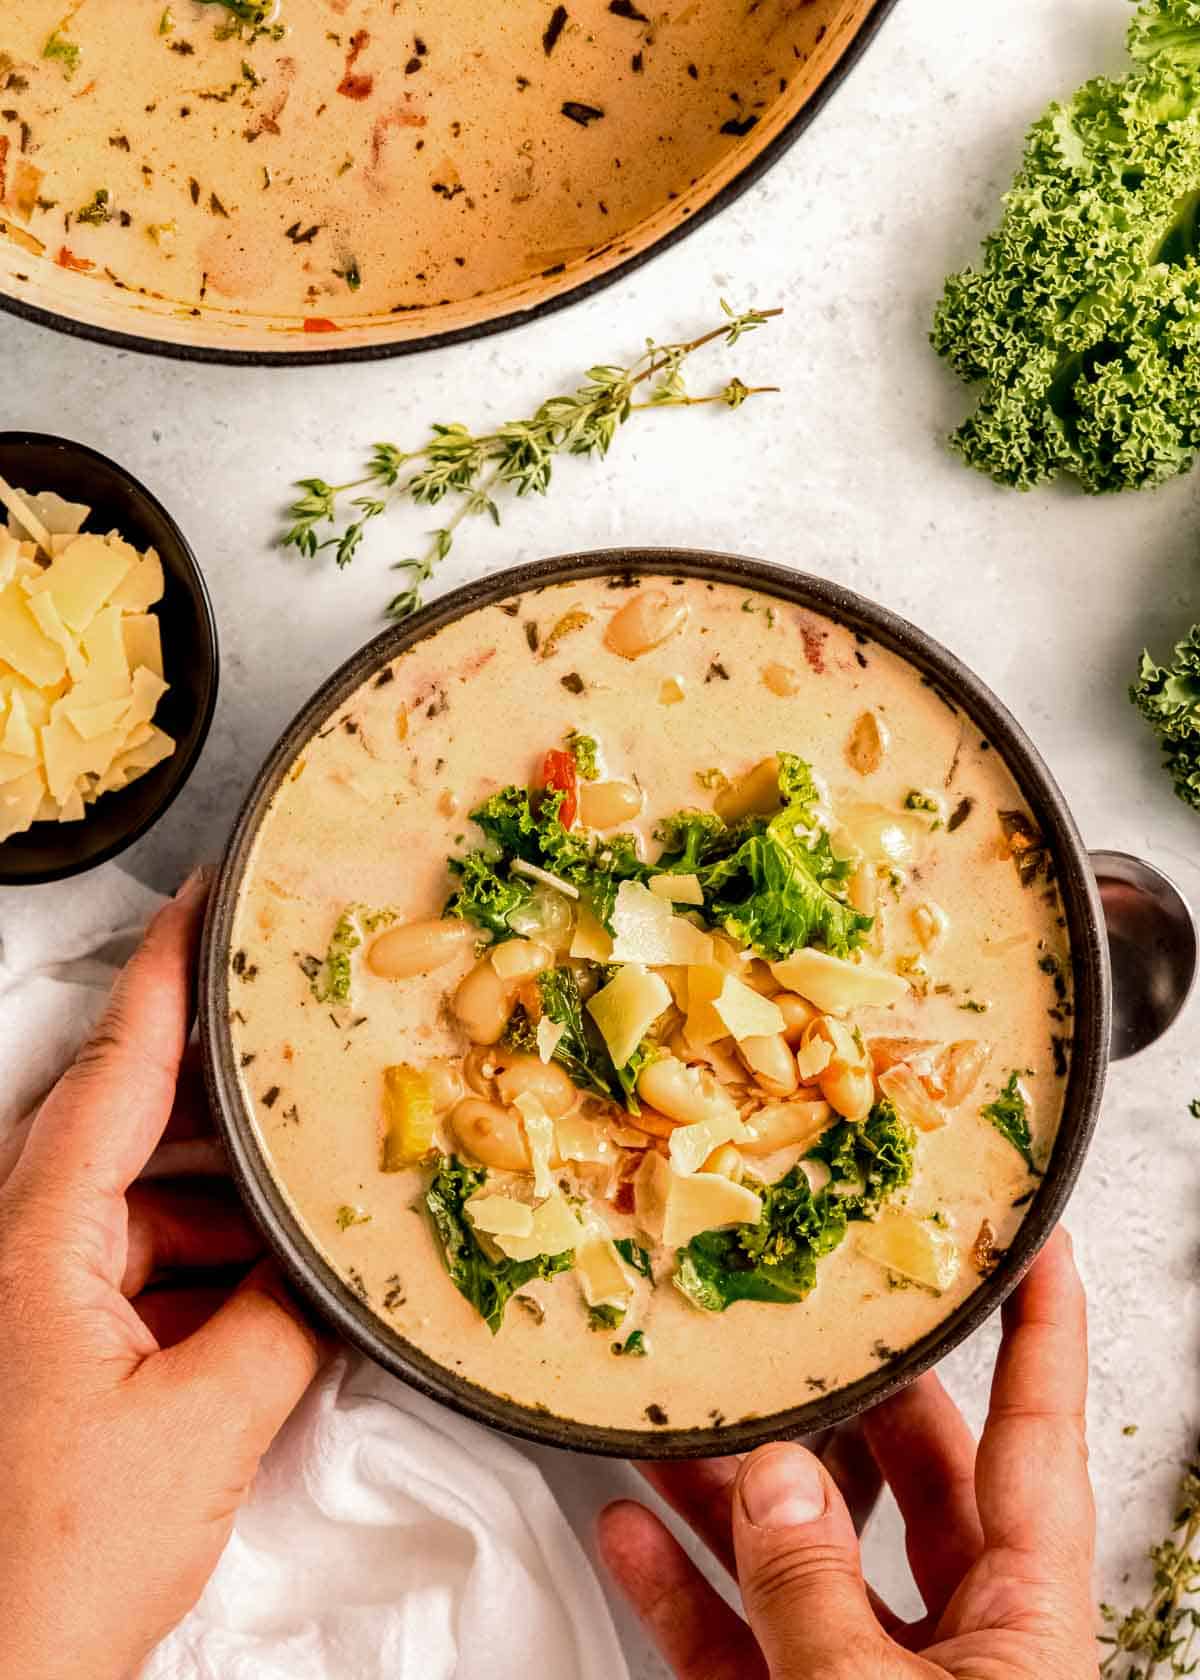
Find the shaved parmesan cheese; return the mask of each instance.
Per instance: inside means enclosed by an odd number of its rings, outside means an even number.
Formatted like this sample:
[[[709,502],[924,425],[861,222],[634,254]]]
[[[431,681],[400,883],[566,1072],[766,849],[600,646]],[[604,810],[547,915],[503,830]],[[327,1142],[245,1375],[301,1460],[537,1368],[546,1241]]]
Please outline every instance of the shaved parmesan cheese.
[[[4,587],[18,576],[20,565],[23,557],[20,542],[6,529],[0,528],[0,588]]]
[[[131,693],[128,710],[124,721],[127,729],[150,721],[156,711],[159,701],[167,689],[167,684],[146,667],[140,667],[132,674]]]
[[[56,707],[50,723],[40,733],[46,780],[51,794],[60,804],[66,801],[81,775],[103,776],[122,747],[124,738],[121,731],[113,730],[87,741],[83,740],[63,713],[60,702]]]
[[[85,817],[85,809],[83,797],[77,786],[62,804],[58,813],[58,821],[62,823],[79,821]]]
[[[52,596],[44,592],[30,594],[28,602],[29,610],[44,635],[62,648],[66,661],[67,673],[74,682],[81,680],[87,669],[87,663],[75,638],[62,622]]]
[[[616,1158],[616,1148],[605,1127],[573,1112],[558,1119],[555,1125],[558,1155],[562,1160],[598,1165],[613,1164]]]
[[[126,718],[130,702],[125,699],[116,699],[89,706],[81,706],[65,699],[61,704],[62,714],[68,719],[83,740],[92,740],[98,736],[115,730]]]
[[[713,1010],[723,1023],[727,1033],[740,1042],[748,1038],[780,1034],[784,1028],[784,1018],[777,1005],[731,975],[725,974],[723,987],[713,1003]]]
[[[881,1213],[875,1222],[864,1226],[858,1239],[858,1249],[890,1272],[939,1294],[951,1287],[958,1275],[961,1263],[960,1253],[950,1232],[930,1222],[898,1210],[888,1209]]]
[[[850,962],[808,947],[783,960],[769,964],[772,974],[785,988],[796,992],[826,1013],[843,1015],[858,1007],[892,1007],[909,994],[909,983],[901,977],[863,963]]]
[[[0,785],[10,783],[28,774],[37,767],[38,761],[35,755],[18,755],[0,749]]]
[[[159,621],[156,615],[149,613],[136,613],[123,617],[121,626],[124,640],[127,662],[131,670],[141,666],[151,670],[159,677],[163,677],[163,667]]]
[[[655,1242],[662,1242],[668,1198],[673,1177],[670,1167],[664,1157],[651,1148],[644,1156],[633,1179],[635,1216],[640,1229]]]
[[[829,1065],[833,1055],[833,1046],[827,1039],[813,1035],[796,1053],[797,1068],[802,1082],[809,1082],[817,1078]]]
[[[669,964],[691,965],[712,962],[713,939],[675,914],[667,902],[639,883],[626,881],[619,886],[612,921],[615,935],[611,960],[646,965]]]
[[[533,1210],[529,1205],[501,1195],[476,1195],[465,1202],[465,1212],[475,1229],[491,1236],[521,1239],[529,1237],[533,1229],[534,1217]]]
[[[585,900],[580,900],[576,924],[569,953],[572,958],[606,964],[611,960],[613,948],[612,937]]]
[[[0,594],[0,657],[37,688],[50,688],[59,683],[66,673],[66,657],[63,649],[45,636],[30,610],[27,596],[19,583],[12,582]]]
[[[649,891],[667,901],[694,906],[703,906],[704,895],[698,874],[676,874],[665,872],[651,878],[648,884]]]
[[[164,589],[164,575],[161,561],[156,551],[151,548],[138,558],[130,570],[108,597],[109,604],[118,607],[123,613],[141,615],[161,599]]]
[[[671,1003],[670,992],[664,981],[641,966],[632,963],[619,968],[615,977],[589,1000],[586,1006],[602,1035],[617,1068],[626,1066],[653,1023]]]
[[[761,1196],[719,1174],[696,1173],[686,1177],[674,1176],[669,1187],[662,1236],[663,1243],[673,1248],[682,1247],[703,1232],[744,1224],[758,1225],[762,1214]]]
[[[555,1187],[551,1164],[555,1143],[554,1122],[541,1101],[532,1092],[518,1094],[512,1105],[519,1113],[528,1144],[534,1179],[534,1195],[539,1198],[550,1196]]]
[[[50,534],[27,498],[12,488],[4,478],[0,476],[0,502],[10,514],[9,528],[18,538],[26,536],[43,548],[48,550]]]
[[[576,900],[580,898],[579,890],[572,884],[533,864],[519,858],[511,864],[511,873],[523,875],[559,892],[570,899]]]
[[[83,647],[89,664],[83,678],[76,685],[70,698],[84,706],[118,698],[128,699],[131,692],[131,680],[119,610],[115,608],[105,608],[94,617],[83,634]]]
[[[588,1225],[586,1237],[576,1250],[576,1270],[586,1303],[591,1308],[607,1306],[625,1310],[634,1298],[636,1286],[633,1273],[623,1261],[607,1231],[597,1223]]]
[[[46,790],[45,778],[40,768],[36,767],[19,777],[0,786],[0,842],[28,828],[35,819]]]
[[[102,793],[121,788],[172,755],[176,745],[173,738],[155,726],[151,726],[148,737],[115,756],[108,771],[99,781],[95,792]]]
[[[702,1048],[728,1036],[728,1029],[713,1005],[724,987],[728,972],[717,963],[712,962],[687,968],[686,1035],[693,1047]]]
[[[9,754],[30,759],[35,758],[38,744],[22,693],[15,690],[10,697],[8,715],[4,728],[0,733],[0,749]]]
[[[28,718],[35,728],[41,727],[49,720],[51,700],[47,698],[39,688],[29,684],[14,672],[0,673],[0,710],[12,695],[19,692]]]
[[[55,492],[30,493],[22,490],[14,493],[25,507],[39,519],[51,539],[51,544],[47,546],[48,553],[55,539],[69,539],[79,532],[91,510],[86,505],[67,501]]]
[[[669,1144],[670,1163],[678,1175],[689,1175],[696,1173],[715,1149],[727,1143],[742,1141],[751,1136],[730,1099],[727,1108],[723,1107],[710,1118],[688,1125],[678,1127],[671,1133]]]
[[[538,1022],[535,1035],[538,1054],[543,1063],[548,1064],[552,1060],[554,1052],[565,1031],[565,1024],[551,1021],[548,1016],[543,1016]]]
[[[44,572],[36,588],[51,595],[60,616],[69,629],[82,634],[105,604],[116,587],[134,567],[138,559],[137,551],[117,537],[85,534],[75,538]]]
[[[528,1235],[521,1236],[495,1233],[496,1244],[507,1257],[516,1261],[530,1260],[542,1255],[554,1256],[577,1247],[585,1237],[584,1228],[563,1196],[557,1192],[533,1210],[531,1230]]]

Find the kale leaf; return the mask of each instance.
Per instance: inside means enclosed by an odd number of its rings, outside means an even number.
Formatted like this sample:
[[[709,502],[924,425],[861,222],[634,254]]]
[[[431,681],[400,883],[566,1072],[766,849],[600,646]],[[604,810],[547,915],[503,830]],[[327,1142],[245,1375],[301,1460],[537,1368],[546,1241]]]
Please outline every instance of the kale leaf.
[[[793,754],[779,753],[779,786],[782,809],[770,818],[750,819],[733,832],[742,836],[735,850],[700,869],[707,915],[764,958],[778,960],[814,943],[843,958],[858,945],[873,921],[844,902],[845,883],[852,866],[834,856],[827,831],[820,826],[816,810],[818,795],[809,766]]]
[[[578,776],[585,780],[594,781],[599,778],[598,756],[598,744],[594,737],[570,730],[565,739],[566,747],[574,759]]]
[[[1158,734],[1166,756],[1165,765],[1180,798],[1200,810],[1200,625],[1195,625],[1175,647],[1173,664],[1160,668],[1146,651],[1143,655],[1139,677],[1130,690],[1130,698]]]
[[[1034,1158],[1027,1103],[1019,1084],[1019,1074],[1013,1070],[998,1097],[991,1103],[984,1106],[981,1113],[1012,1145],[1022,1156],[1032,1174],[1042,1176]]]
[[[623,1069],[616,1068],[601,1034],[585,1011],[575,971],[566,967],[546,970],[537,977],[544,1016],[564,1029],[552,1053],[552,1059],[561,1064],[577,1088],[624,1105],[631,1114],[641,1113],[636,1093],[636,1077],[655,1051],[648,1042],[641,1045]],[[523,1010],[516,1011],[505,1036],[514,1048],[536,1051],[536,1035]]]
[[[654,1282],[651,1253],[631,1238],[617,1238],[614,1245],[623,1260],[650,1281]]]
[[[506,866],[492,859],[480,848],[463,857],[449,860],[449,868],[458,879],[458,886],[446,906],[446,913],[472,922],[499,941],[512,937],[509,917],[529,903],[533,892],[533,883],[529,878],[509,873]]]
[[[462,880],[485,881],[487,877],[505,887],[521,883],[526,903],[532,887],[527,878],[511,872],[511,864],[518,859],[548,872],[578,889],[601,921],[610,927],[620,881],[644,879],[649,871],[638,855],[635,835],[623,833],[606,840],[586,832],[566,829],[557,817],[564,796],[560,790],[548,790],[540,796],[512,785],[493,794],[470,814],[491,845],[450,861],[450,869]],[[486,915],[499,894],[493,885],[482,898],[459,891],[451,900],[447,912],[479,921],[476,911]],[[512,912],[501,907],[496,911],[503,923],[502,937],[508,937],[509,927],[503,918]],[[489,921],[478,923],[498,931]]]
[[[841,1245],[850,1221],[872,1219],[887,1198],[912,1180],[915,1135],[886,1100],[875,1107],[863,1125],[841,1122],[823,1137],[809,1155],[831,1167],[830,1186],[814,1194],[801,1164],[774,1184],[760,1187],[764,1207],[758,1224],[702,1233],[677,1252],[676,1285],[692,1303],[706,1311],[721,1312],[738,1299],[787,1304],[805,1299],[816,1283],[818,1260]]]
[[[1091,493],[1158,484],[1190,468],[1200,447],[1200,288],[1196,186],[1200,176],[1200,12],[1192,0],[1143,0],[1129,34],[1132,65],[1122,77],[1092,79],[1064,104],[1053,103],[1028,134],[1024,159],[977,267],[948,278],[933,324],[932,344],[964,380],[980,386],[977,407],[951,440],[968,462],[1003,483],[1026,490],[1061,473],[1073,475]]]
[[[588,1308],[588,1327],[595,1331],[605,1330],[610,1331],[620,1327],[626,1315],[626,1308],[607,1303]]]
[[[494,1261],[484,1251],[464,1212],[467,1201],[487,1184],[487,1171],[470,1169],[453,1156],[441,1157],[424,1199],[433,1221],[449,1275],[456,1288],[476,1308],[494,1335],[499,1331],[509,1299],[525,1285],[535,1279],[551,1277],[574,1267],[574,1254],[571,1250],[554,1256],[540,1255],[529,1261],[518,1262],[503,1258]]]

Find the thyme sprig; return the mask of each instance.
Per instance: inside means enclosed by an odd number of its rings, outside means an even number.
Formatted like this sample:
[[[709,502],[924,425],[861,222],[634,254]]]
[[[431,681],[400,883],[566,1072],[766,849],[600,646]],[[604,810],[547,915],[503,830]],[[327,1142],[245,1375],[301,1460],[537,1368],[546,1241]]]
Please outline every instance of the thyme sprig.
[[[502,518],[496,497],[504,491],[519,497],[549,492],[555,455],[606,456],[618,429],[636,412],[653,408],[722,405],[734,411],[754,395],[776,391],[779,387],[747,385],[736,375],[710,394],[692,395],[681,371],[689,357],[717,339],[730,346],[783,312],[779,308],[738,312],[722,299],[723,324],[689,340],[664,345],[647,338],[645,349],[629,366],[596,365],[575,392],[547,398],[530,418],[506,422],[494,431],[476,434],[460,423],[434,424],[427,442],[409,451],[387,442],[375,445],[364,476],[336,486],[314,476],[297,482],[304,494],[287,509],[291,523],[279,540],[310,558],[331,547],[339,568],[351,563],[369,526],[399,500],[430,507],[457,498],[452,514],[432,533],[425,553],[394,563],[406,576],[406,587],[389,602],[386,615],[400,621],[420,607],[422,587],[451,549],[459,526],[470,516],[487,515],[497,526]],[[341,524],[345,497],[354,515]]]
[[[1102,1636],[1102,1643],[1113,1647],[1099,1667],[1102,1680],[1162,1680],[1194,1674],[1198,1663],[1192,1652],[1200,1625],[1200,1606],[1187,1602],[1200,1592],[1200,1461],[1193,1460],[1187,1467],[1181,1483],[1172,1532],[1149,1552],[1153,1567],[1153,1589],[1147,1601],[1121,1616],[1111,1605],[1101,1604],[1101,1614],[1114,1631]]]

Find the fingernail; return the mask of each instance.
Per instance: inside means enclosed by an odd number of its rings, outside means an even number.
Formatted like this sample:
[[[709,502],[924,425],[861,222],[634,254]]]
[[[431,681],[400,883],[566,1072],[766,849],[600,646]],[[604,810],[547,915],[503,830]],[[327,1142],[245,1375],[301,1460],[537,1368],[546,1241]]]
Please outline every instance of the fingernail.
[[[212,866],[204,864],[194,868],[185,879],[174,896],[177,902],[190,903],[207,891],[214,874]]]
[[[741,1485],[741,1497],[750,1523],[767,1530],[808,1525],[822,1517],[827,1509],[825,1484],[818,1465],[803,1448],[781,1445],[770,1449],[752,1460]]]

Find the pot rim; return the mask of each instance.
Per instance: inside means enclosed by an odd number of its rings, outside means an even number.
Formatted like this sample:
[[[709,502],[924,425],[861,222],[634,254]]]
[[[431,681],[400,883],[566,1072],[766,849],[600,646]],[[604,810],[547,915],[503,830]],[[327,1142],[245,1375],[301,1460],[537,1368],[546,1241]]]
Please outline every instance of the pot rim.
[[[813,94],[769,143],[749,156],[743,168],[688,218],[609,269],[529,308],[515,308],[486,321],[406,340],[323,350],[247,350],[187,344],[87,322],[0,290],[0,309],[38,326],[119,350],[192,362],[249,367],[290,367],[371,362],[421,353],[487,337],[541,320],[589,297],[633,273],[686,238],[692,230],[710,220],[753,186],[792,146],[850,74],[876,36],[898,0],[876,0],[844,51]]]
[[[200,1033],[210,1098],[238,1186],[300,1295],[355,1346],[423,1393],[480,1422],[531,1442],[606,1456],[676,1459],[747,1451],[767,1441],[815,1433],[847,1421],[912,1382],[982,1325],[1020,1281],[1055,1226],[1074,1187],[1097,1121],[1107,1068],[1110,1021],[1109,968],[1100,902],[1088,855],[1062,794],[1025,731],[979,678],[930,636],[899,616],[836,583],[760,560],[688,549],[616,549],[561,556],[505,570],[460,587],[367,643],[324,683],[283,733],[250,788],[235,823],[209,905],[200,958]],[[1074,979],[1073,1039],[1063,1112],[1052,1155],[1016,1237],[993,1273],[936,1329],[852,1384],[768,1415],[705,1428],[612,1428],[557,1416],[492,1393],[458,1376],[393,1331],[334,1272],[305,1234],[256,1141],[254,1123],[242,1102],[229,1031],[228,975],[232,925],[240,883],[264,815],[289,766],[315,729],[383,665],[454,620],[522,593],[595,576],[629,577],[683,576],[748,588],[819,613],[896,653],[916,668],[944,702],[971,719],[1004,758],[1050,847],[1067,922]]]

